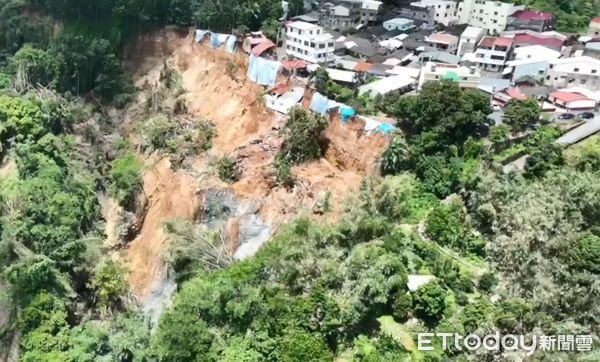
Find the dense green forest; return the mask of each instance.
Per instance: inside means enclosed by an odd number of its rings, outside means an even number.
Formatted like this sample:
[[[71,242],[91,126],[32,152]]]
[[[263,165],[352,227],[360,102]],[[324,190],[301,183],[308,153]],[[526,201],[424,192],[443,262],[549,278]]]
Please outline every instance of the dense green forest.
[[[552,144],[561,131],[538,124],[540,111],[535,102],[517,101],[507,106],[505,125],[488,128],[485,120],[491,111],[487,97],[446,82],[426,84],[419,97],[390,95],[368,105],[397,118],[402,131],[394,136],[380,163],[380,175],[367,176],[355,195],[349,195],[342,218],[334,224],[322,224],[303,216],[283,227],[254,258],[240,262],[215,258],[206,248],[216,241],[180,219],[164,225],[173,243],[171,263],[180,287],[171,307],[154,326],[131,299],[123,266],[106,257],[99,196],[109,195],[131,212],[141,191],[142,165],[133,147],[122,138],[110,143],[103,137],[115,129],[109,110],[125,106],[137,93],[119,61],[124,43],[140,32],[169,24],[192,25],[218,30],[257,29],[282,15],[279,0],[118,0],[97,2],[65,0],[0,0],[0,154],[3,163],[0,187],[0,357],[18,343],[21,361],[314,361],[495,360],[506,356],[456,350],[425,352],[416,350],[416,333],[430,331],[484,334],[498,330],[504,333],[593,335],[596,344],[599,330],[600,256],[600,143],[593,139],[582,146],[566,150]],[[159,152],[181,159],[209,149],[214,131],[207,120],[195,120],[190,127],[182,127],[175,116],[160,114],[149,117],[139,126],[141,152]],[[323,156],[319,137],[326,124],[323,119],[298,109],[292,112],[283,131],[284,144],[274,163],[278,186],[294,187],[290,166]],[[529,1],[530,5],[557,12],[560,30],[580,30],[599,9],[596,1]],[[531,360],[599,360],[599,353],[538,353]],[[522,172],[502,174],[501,164],[525,152],[530,155]],[[432,275],[432,282],[411,291],[406,285],[411,275]],[[235,167],[224,157],[218,173],[229,182],[236,181]],[[512,141],[511,134],[529,133],[523,142]],[[325,81],[324,87],[334,94],[339,91]]]

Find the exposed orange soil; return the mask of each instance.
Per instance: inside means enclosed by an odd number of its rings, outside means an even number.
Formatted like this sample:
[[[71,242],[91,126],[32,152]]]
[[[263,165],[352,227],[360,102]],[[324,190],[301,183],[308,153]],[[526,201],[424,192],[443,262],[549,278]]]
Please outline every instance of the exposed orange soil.
[[[131,270],[129,281],[135,295],[141,299],[148,293],[154,278],[161,272],[165,241],[161,225],[165,220],[176,217],[192,219],[197,208],[201,206],[197,194],[208,187],[230,188],[239,200],[256,202],[262,219],[276,228],[280,223],[290,220],[299,213],[312,207],[319,195],[329,191],[331,195],[332,212],[325,217],[331,219],[339,215],[345,196],[357,189],[362,177],[375,169],[377,159],[386,146],[387,140],[380,136],[367,136],[362,134],[362,121],[343,126],[338,117],[334,117],[324,135],[330,141],[325,158],[294,167],[291,171],[299,183],[291,190],[272,186],[267,179],[265,171],[271,164],[281,144],[281,138],[277,129],[283,127],[286,118],[267,109],[257,100],[264,88],[246,80],[246,55],[240,54],[231,55],[222,50],[213,50],[204,45],[194,43],[192,33],[172,30],[165,30],[142,37],[129,51],[128,57],[136,85],[156,84],[165,62],[178,69],[183,79],[184,97],[188,111],[191,115],[211,120],[215,125],[217,135],[210,151],[191,161],[192,172],[170,170],[167,159],[160,161],[144,174],[144,191],[149,200],[148,213],[140,233],[131,243],[127,253]],[[241,179],[232,185],[225,184],[219,180],[211,163],[223,155],[230,155],[236,159],[242,171]],[[130,122],[137,118],[133,107],[125,118]],[[126,124],[124,129],[134,129]]]

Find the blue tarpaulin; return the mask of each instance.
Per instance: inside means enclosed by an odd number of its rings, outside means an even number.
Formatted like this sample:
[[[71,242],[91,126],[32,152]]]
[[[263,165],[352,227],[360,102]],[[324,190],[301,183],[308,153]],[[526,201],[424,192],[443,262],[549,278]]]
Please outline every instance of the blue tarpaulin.
[[[395,131],[396,129],[395,127],[387,123],[379,121],[366,117],[358,115],[360,116],[357,116],[365,122],[364,129],[366,133],[370,135],[380,133],[383,135],[387,135]]]
[[[378,132],[379,130],[383,135],[387,135],[395,131],[395,127],[390,125],[386,123],[382,123],[378,128]]]
[[[342,106],[341,108],[340,106],[339,112],[341,116],[342,120],[342,124],[346,124],[347,120],[349,117],[353,117],[355,114],[355,112],[353,108]]]
[[[210,40],[209,44],[211,48],[217,48],[221,47],[225,43],[226,45],[226,49],[229,53],[233,53],[235,48],[235,44],[237,39],[234,35],[214,33],[209,30],[203,30],[197,29],[195,32],[195,41],[199,43],[203,41],[204,37],[208,34],[210,34]]]
[[[213,33],[207,30],[201,30],[197,29],[195,33],[195,41],[197,42],[201,42],[206,34],[208,33],[212,34]]]
[[[234,53],[236,42],[237,38],[235,37],[237,36],[229,35],[226,42],[226,50],[230,53]]]
[[[327,112],[329,103],[329,99],[317,92],[313,94],[313,96],[311,100],[310,109],[315,112],[318,113],[323,116]]]
[[[249,57],[248,66],[248,70],[247,75],[250,80],[257,83],[261,85],[266,85],[273,86],[276,84],[276,80],[277,74],[281,65],[279,62],[265,59],[260,57],[257,57],[251,54]]]

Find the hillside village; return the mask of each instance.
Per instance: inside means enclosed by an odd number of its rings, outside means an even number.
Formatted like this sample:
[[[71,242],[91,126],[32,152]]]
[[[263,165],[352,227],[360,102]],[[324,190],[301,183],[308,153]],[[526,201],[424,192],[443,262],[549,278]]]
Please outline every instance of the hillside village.
[[[424,0],[403,6],[390,6],[374,0],[342,0],[324,2],[304,1],[305,14],[287,17],[288,2],[283,1],[284,16],[280,20],[273,40],[258,31],[244,40],[244,49],[261,64],[258,71],[259,84],[272,88],[269,107],[283,113],[302,100],[297,90],[286,92],[289,79],[305,80],[321,68],[326,71],[328,78],[340,85],[346,93],[334,95],[333,101],[363,113],[352,94],[363,97],[362,108],[365,95],[373,99],[388,94],[417,94],[426,81],[453,80],[464,89],[478,89],[489,95],[494,111],[490,116],[494,124],[502,124],[504,106],[512,100],[536,99],[546,121],[593,121],[600,99],[600,16],[591,19],[587,35],[554,31],[555,14],[499,1],[468,0],[458,3],[448,0]],[[600,124],[577,131],[588,136],[600,129]],[[196,41],[203,41],[204,31],[198,31]],[[260,73],[268,68],[273,73],[263,78]],[[282,71],[287,78],[276,78]],[[211,41],[212,48],[219,45]]]
[[[435,362],[458,361],[547,362],[600,361],[600,74],[600,0],[329,0],[0,0],[0,362]]]

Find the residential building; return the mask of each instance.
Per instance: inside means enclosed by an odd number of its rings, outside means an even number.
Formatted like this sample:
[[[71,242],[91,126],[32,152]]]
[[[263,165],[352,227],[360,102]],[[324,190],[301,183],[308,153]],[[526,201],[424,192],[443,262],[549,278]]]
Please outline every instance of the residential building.
[[[369,0],[363,0],[361,6],[361,13],[360,20],[361,24],[365,25],[379,21],[380,15],[381,15],[382,3],[381,1]]]
[[[576,86],[586,88],[593,91],[600,90],[600,60],[592,58],[588,56],[578,56],[580,57],[564,58],[550,60],[545,80],[545,84],[556,88],[574,87]]]
[[[516,6],[511,3],[498,1],[472,0],[465,0],[458,4],[458,22],[461,24],[467,24],[486,29],[489,34],[499,34],[504,31],[508,22],[508,17],[512,14],[519,10],[524,10],[524,6]]]
[[[312,63],[325,63],[333,61],[334,57],[334,40],[331,34],[325,32],[321,26],[299,21],[288,23],[286,34],[286,54],[292,57],[302,59]]]
[[[451,34],[447,33],[433,33],[425,38],[427,46],[434,48],[438,50],[451,53],[456,53],[458,46],[459,38]]]
[[[379,21],[382,7],[382,2],[373,0],[340,0],[334,1],[337,5],[330,2],[325,2],[321,8],[320,24],[326,28],[330,29],[343,31],[353,27],[358,27],[367,25]]]
[[[550,60],[561,58],[561,53],[546,47],[539,45],[532,45],[513,49],[514,56],[514,60],[507,62],[506,67],[503,73],[505,75],[511,74],[511,80],[516,83],[518,83],[528,79],[538,81],[543,81],[544,78],[549,65]]]
[[[457,53],[457,55],[462,57],[465,53],[474,53],[477,45],[485,35],[487,31],[482,28],[468,26],[463,32],[460,37]]]
[[[504,69],[504,66],[508,60],[512,49],[512,39],[506,38],[485,36],[480,42],[475,53],[475,61],[481,69],[488,71],[500,71]]]
[[[556,59],[562,57],[560,52],[544,46],[540,45],[531,45],[529,46],[515,47],[513,51],[513,58],[516,60],[538,59],[547,60]]]
[[[539,32],[542,32],[554,29],[555,16],[552,13],[546,12],[527,10],[517,10],[516,12],[509,16],[506,30],[531,30]]]
[[[419,80],[419,89],[421,89],[424,83],[430,81],[451,80],[457,82],[461,88],[470,88],[477,89],[481,78],[480,72],[474,67],[469,67],[452,64],[444,64],[431,62],[427,62],[421,69]]]
[[[415,29],[415,24],[413,20],[404,18],[394,18],[383,22],[383,27],[388,31],[393,31],[395,30],[403,32],[409,32]]]
[[[502,74],[506,76],[510,74],[510,78],[513,83],[519,83],[525,80],[530,80],[543,81],[549,65],[549,61],[546,59],[535,58],[533,59],[527,59],[513,60],[506,63],[506,67]]]
[[[442,0],[419,0],[421,1],[409,3],[411,6],[424,8],[428,8],[433,9],[435,23],[440,23],[446,26],[448,26],[456,22],[456,1]]]
[[[588,36],[593,37],[600,37],[600,16],[593,18],[590,22],[590,23],[588,31]]]
[[[435,10],[430,7],[422,7],[410,5],[408,6],[403,6],[399,11],[399,15],[404,18],[414,20],[418,25],[425,24],[429,26],[429,27],[433,27],[435,23]]]
[[[549,94],[548,100],[557,106],[567,110],[572,111],[593,110],[596,105],[595,101],[581,94],[577,93],[568,92],[562,91],[556,91]]]
[[[552,31],[544,32],[538,32],[530,30],[519,30],[515,31],[506,31],[501,34],[502,37],[513,39],[513,45],[515,49],[524,46],[539,45],[558,51],[562,49],[563,45],[567,38],[567,37]]]
[[[324,27],[328,29],[343,31],[348,29],[357,25],[360,17],[359,12],[355,11],[351,8],[341,5],[331,6],[325,7],[323,13],[321,14],[319,24]]]
[[[528,96],[523,93],[519,87],[515,87],[513,88],[509,88],[498,90],[493,94],[492,99],[498,103],[503,106],[507,104],[510,100],[527,100]]]

